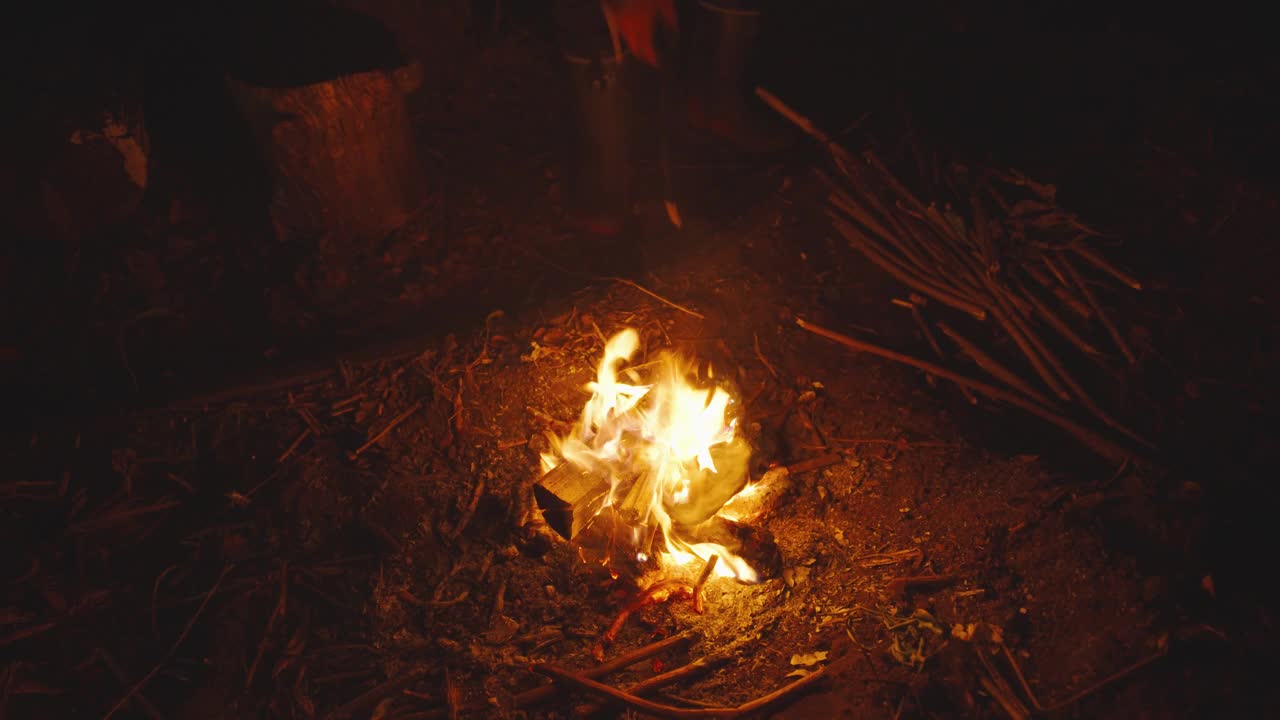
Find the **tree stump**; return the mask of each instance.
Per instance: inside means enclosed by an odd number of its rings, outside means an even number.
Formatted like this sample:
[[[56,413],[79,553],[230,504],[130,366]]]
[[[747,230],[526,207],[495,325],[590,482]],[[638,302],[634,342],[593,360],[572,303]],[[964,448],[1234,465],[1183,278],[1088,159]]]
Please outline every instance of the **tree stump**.
[[[417,154],[405,98],[423,82],[422,66],[405,61],[395,48],[394,38],[372,18],[336,9],[311,7],[278,23],[261,23],[254,29],[262,34],[244,44],[259,51],[227,74],[228,88],[252,130],[272,180],[271,218],[280,239],[315,239],[322,255],[332,259],[356,257],[403,225],[425,200],[427,186]]]

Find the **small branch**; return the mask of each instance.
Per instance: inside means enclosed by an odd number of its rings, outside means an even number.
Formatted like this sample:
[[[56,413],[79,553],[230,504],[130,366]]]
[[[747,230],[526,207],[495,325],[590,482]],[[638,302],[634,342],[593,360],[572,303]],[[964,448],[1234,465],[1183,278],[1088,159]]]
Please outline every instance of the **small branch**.
[[[419,410],[424,404],[425,400],[419,400],[407,409],[394,418],[378,433],[354,451],[348,453],[348,458],[352,460],[356,459],[367,450],[378,443],[390,432]]]
[[[599,678],[635,664],[663,652],[668,649],[697,639],[698,635],[693,629],[684,631],[616,657],[595,667],[582,671],[582,676],[589,678]],[[551,699],[556,693],[557,687],[554,683],[523,692],[515,696],[513,700],[514,707],[525,707],[538,704]]]
[[[1100,303],[1068,258],[1063,254],[1059,254],[1058,259],[1064,271],[1084,296],[1089,305],[1098,316],[1100,320],[1131,366],[1136,364],[1136,358],[1116,326],[1105,312]]]
[[[879,249],[874,241],[850,223],[829,212],[833,226],[855,247],[863,252],[864,256],[885,271],[904,284],[949,306],[972,315],[975,319],[982,320],[986,319],[986,310],[967,299],[958,296],[949,290],[917,276]]]
[[[804,320],[797,317],[797,325],[803,329],[854,350],[868,353],[916,368],[970,388],[991,398],[1020,408],[1066,431],[1107,459],[1117,462],[1130,457],[1133,453],[1074,421],[1016,394],[964,376],[937,365],[868,343],[863,342]]]
[[[698,578],[693,587],[694,607],[695,611],[701,614],[704,612],[704,600],[702,591],[705,584],[716,566],[720,556],[714,554],[706,562]]]
[[[695,718],[736,718],[755,712],[800,692],[825,677],[826,666],[765,696],[736,707],[706,708],[681,708],[651,701],[547,664],[533,665],[533,671],[546,675],[563,684],[623,703],[630,707],[659,717],[680,720]]]
[[[1062,319],[1054,312],[1027,287],[1019,283],[1022,296],[1028,300],[1036,311],[1046,323],[1085,354],[1094,357],[1103,355],[1100,351],[1081,337]]]
[[[957,332],[944,323],[938,322],[938,328],[978,365],[1006,385],[1021,392],[1028,397],[1047,407],[1053,407],[1055,403],[1034,389],[1014,373]]]
[[[288,584],[288,565],[285,561],[281,567],[280,573],[281,579],[281,585],[277,602],[268,620],[254,659],[248,670],[244,686],[246,690],[250,688],[258,667],[262,659],[273,629],[278,619],[284,616],[286,608]]]
[[[777,379],[779,375],[777,371],[768,361],[764,356],[761,350],[757,333],[753,335],[754,343],[754,351],[757,358],[773,378]]]
[[[311,427],[306,427],[276,460],[277,464],[282,463],[291,456],[294,452],[305,439],[311,435],[313,431]]]
[[[606,276],[605,279],[629,286],[673,308],[702,320],[706,320],[705,315],[674,302],[650,290],[635,282],[625,278],[614,276]]]
[[[795,463],[786,467],[788,475],[793,475],[801,473],[808,472],[830,466],[840,462],[844,457],[838,453],[829,453]]]
[[[466,528],[469,525],[485,489],[485,481],[482,475],[478,479],[471,498],[467,507],[464,511],[456,527],[452,530],[448,536],[450,540],[456,540]]]
[[[1143,287],[1142,283],[1132,276],[1116,267],[1092,249],[1077,241],[1071,244],[1069,248],[1084,259],[1134,290],[1142,291]]]
[[[364,714],[376,706],[380,701],[389,696],[399,693],[422,677],[426,675],[427,671],[425,667],[418,667],[401,674],[397,677],[386,681],[362,694],[346,704],[335,709],[325,716],[325,720],[338,720]]]
[[[637,696],[643,696],[701,673],[729,661],[736,654],[736,648],[727,648],[677,668],[654,676],[625,688],[627,693]],[[579,708],[577,715],[583,717],[593,717],[604,709],[604,704],[598,703]]]
[[[226,563],[212,587],[205,595],[201,603],[173,644],[157,664],[141,679],[103,716],[103,720],[108,720],[145,687],[146,685],[172,657],[178,648],[186,638],[205,609],[211,599],[216,593],[226,575],[233,569],[234,565]]]

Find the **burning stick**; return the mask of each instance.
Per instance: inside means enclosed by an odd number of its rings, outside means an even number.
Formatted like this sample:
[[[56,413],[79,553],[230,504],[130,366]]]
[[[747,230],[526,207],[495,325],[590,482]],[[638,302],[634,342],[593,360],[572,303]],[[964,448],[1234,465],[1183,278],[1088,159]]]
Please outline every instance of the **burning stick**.
[[[695,611],[701,615],[704,611],[704,600],[703,589],[705,584],[709,578],[719,559],[719,555],[712,555],[710,559],[706,562],[693,588],[693,602]]]
[[[751,714],[798,693],[825,677],[827,668],[823,667],[769,694],[735,707],[691,708],[681,708],[651,701],[614,688],[548,664],[536,664],[532,669],[561,683],[623,703],[637,710],[660,717],[681,720],[696,718],[736,718]]]
[[[1068,432],[1102,456],[1117,462],[1130,457],[1133,453],[1074,421],[1016,394],[964,376],[932,363],[852,338],[809,322],[801,318],[796,318],[797,325],[803,329],[843,345],[852,350],[865,352],[922,370],[959,384],[964,385],[991,398],[1020,408]]]
[[[598,659],[602,658],[604,646],[611,645],[631,614],[649,605],[667,601],[674,593],[682,597],[694,597],[694,588],[684,581],[676,580],[666,580],[654,584],[642,592],[636,600],[625,606],[602,637],[595,650]]]

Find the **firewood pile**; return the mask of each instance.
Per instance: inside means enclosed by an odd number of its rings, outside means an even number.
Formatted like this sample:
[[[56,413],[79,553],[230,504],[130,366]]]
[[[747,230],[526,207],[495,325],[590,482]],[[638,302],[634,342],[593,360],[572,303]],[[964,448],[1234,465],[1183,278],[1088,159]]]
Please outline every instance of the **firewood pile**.
[[[833,171],[815,170],[828,190],[826,213],[833,228],[862,256],[910,290],[908,297],[892,301],[908,310],[937,359],[944,362],[955,351],[986,373],[987,380],[979,380],[800,321],[801,326],[857,350],[881,355],[954,381],[973,403],[973,392],[1016,406],[1062,428],[1104,456],[1117,459],[1152,449],[1152,445],[1099,401],[1100,385],[1138,363],[1137,355],[1103,300],[1111,294],[1142,290],[1142,283],[1103,254],[1103,234],[1057,204],[1056,187],[1033,180],[1018,171],[953,165],[948,173],[933,169],[939,193],[953,202],[921,198],[894,175],[873,149],[855,155],[766,90],[757,92],[770,106],[824,145],[830,154]],[[936,304],[959,314],[960,320],[927,322],[923,310]],[[987,343],[975,339],[975,333],[992,338]]]

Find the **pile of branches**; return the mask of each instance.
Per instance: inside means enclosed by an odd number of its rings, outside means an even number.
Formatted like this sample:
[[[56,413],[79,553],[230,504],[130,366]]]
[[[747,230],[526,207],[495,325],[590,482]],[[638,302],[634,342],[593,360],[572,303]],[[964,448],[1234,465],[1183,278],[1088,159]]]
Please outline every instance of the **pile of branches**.
[[[835,172],[816,171],[829,190],[827,213],[834,228],[864,257],[913,291],[908,299],[894,302],[909,309],[938,359],[946,358],[935,328],[995,382],[998,393],[990,393],[990,384],[942,372],[968,393],[973,390],[1008,401],[1063,427],[1106,456],[1129,456],[1124,446],[1149,449],[1152,445],[1106,410],[1081,378],[1079,367],[1091,363],[1111,375],[1118,353],[1129,366],[1137,363],[1135,354],[1094,290],[1107,283],[1119,290],[1142,290],[1142,283],[1104,257],[1096,240],[1104,236],[1056,204],[1056,189],[1011,170],[985,169],[974,171],[956,164],[945,180],[957,207],[922,201],[870,150],[855,156],[769,93],[759,89],[761,98],[829,149]],[[990,331],[998,328],[1015,346],[1029,377],[946,322],[926,323],[920,310],[932,301],[965,314]],[[919,367],[932,364],[891,353],[897,359]],[[1065,349],[1076,357],[1064,359],[1058,352]]]

